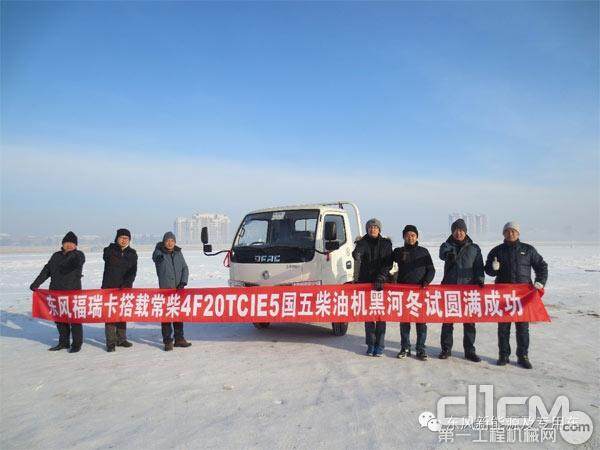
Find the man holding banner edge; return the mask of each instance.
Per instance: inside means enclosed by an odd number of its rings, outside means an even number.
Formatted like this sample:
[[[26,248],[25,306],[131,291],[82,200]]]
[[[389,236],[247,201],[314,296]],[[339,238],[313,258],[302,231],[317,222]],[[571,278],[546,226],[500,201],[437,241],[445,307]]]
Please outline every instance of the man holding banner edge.
[[[520,227],[518,223],[512,221],[505,224],[503,228],[504,242],[492,249],[488,255],[485,266],[485,271],[488,275],[496,277],[495,284],[510,283],[529,283],[539,290],[543,289],[548,277],[548,265],[534,247],[520,241]],[[529,340],[529,322],[515,322],[517,346],[516,352],[519,366],[530,370],[532,366],[528,358]],[[508,364],[511,351],[510,344],[510,323],[498,323],[498,335],[499,357],[496,365],[503,366]],[[531,275],[532,268],[535,274],[535,282],[532,284]]]

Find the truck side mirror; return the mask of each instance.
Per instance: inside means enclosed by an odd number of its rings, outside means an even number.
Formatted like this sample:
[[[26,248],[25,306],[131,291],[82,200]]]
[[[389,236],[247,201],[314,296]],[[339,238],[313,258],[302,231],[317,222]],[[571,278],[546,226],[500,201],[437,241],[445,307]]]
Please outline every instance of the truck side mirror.
[[[337,232],[336,223],[334,222],[326,222],[325,224],[324,233],[324,237],[325,241],[336,241],[337,239]]]
[[[209,240],[208,232],[208,228],[206,227],[202,227],[201,232],[201,240],[203,244],[203,252],[206,253],[211,253],[212,251],[212,245],[208,244]]]

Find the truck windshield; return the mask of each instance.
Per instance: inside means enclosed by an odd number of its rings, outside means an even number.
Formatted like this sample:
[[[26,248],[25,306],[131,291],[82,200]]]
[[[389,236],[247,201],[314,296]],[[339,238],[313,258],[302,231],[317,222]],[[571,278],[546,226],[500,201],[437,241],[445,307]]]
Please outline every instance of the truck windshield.
[[[298,263],[312,261],[315,255],[315,239],[319,210],[286,210],[280,211],[251,214],[245,217],[240,227],[234,242],[231,255],[231,262],[238,263]]]
[[[251,214],[245,217],[234,241],[234,248],[248,247],[255,248],[291,247],[305,249],[314,249],[317,223],[319,210],[289,210]]]

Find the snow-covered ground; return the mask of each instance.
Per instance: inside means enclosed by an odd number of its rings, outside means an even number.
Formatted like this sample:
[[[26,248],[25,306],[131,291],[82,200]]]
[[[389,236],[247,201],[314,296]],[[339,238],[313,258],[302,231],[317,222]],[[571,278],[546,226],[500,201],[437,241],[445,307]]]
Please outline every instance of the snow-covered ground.
[[[129,324],[128,336],[135,346],[109,354],[105,352],[103,325],[84,326],[85,345],[79,354],[45,351],[58,340],[55,324],[31,318],[29,286],[50,254],[0,254],[1,334],[0,448],[14,448],[312,448],[430,448],[438,445],[438,435],[418,425],[418,415],[424,411],[434,411],[439,396],[466,394],[468,384],[494,384],[495,395],[541,396],[548,406],[561,394],[569,397],[572,410],[581,410],[592,416],[596,429],[586,448],[600,448],[598,435],[600,404],[599,343],[600,254],[598,246],[578,244],[543,244],[536,245],[549,264],[550,277],[544,299],[553,323],[532,324],[530,357],[535,369],[526,371],[513,364],[507,367],[496,367],[497,349],[496,324],[478,325],[477,350],[483,360],[479,365],[462,359],[462,329],[456,326],[454,356],[446,361],[438,360],[440,325],[428,326],[428,361],[398,360],[399,332],[397,323],[388,324],[386,358],[364,357],[364,331],[362,323],[350,324],[348,336],[334,337],[327,326],[307,324],[277,324],[260,331],[248,324],[186,324],[185,332],[193,347],[163,353],[159,324]],[[221,265],[221,258],[207,258],[198,251],[184,252],[191,271],[190,286],[221,286],[227,283],[227,269]],[[99,288],[103,267],[100,253],[88,253],[83,288]],[[137,287],[157,287],[149,251],[140,251]],[[436,283],[441,279],[441,262],[437,260],[437,244],[426,244],[436,261]],[[476,447],[471,438],[455,437],[455,446]],[[565,447],[565,443],[559,435],[555,444],[545,442],[538,447]],[[485,256],[493,245],[481,245]],[[511,344],[515,349],[514,329]]]

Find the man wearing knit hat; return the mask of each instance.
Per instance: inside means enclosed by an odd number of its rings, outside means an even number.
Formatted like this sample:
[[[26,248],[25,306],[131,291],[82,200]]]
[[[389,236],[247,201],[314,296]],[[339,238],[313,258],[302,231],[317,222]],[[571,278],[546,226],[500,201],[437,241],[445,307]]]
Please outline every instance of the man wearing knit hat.
[[[393,254],[393,260],[398,264],[397,283],[404,284],[415,284],[421,287],[425,287],[430,284],[435,275],[435,269],[429,252],[426,248],[419,246],[418,239],[418,231],[415,225],[406,225],[403,231],[404,246],[394,249]],[[427,358],[425,350],[425,344],[427,332],[427,325],[424,323],[416,323],[417,340],[416,341],[416,358],[424,362]],[[410,344],[410,330],[411,326],[410,322],[400,323],[401,349],[397,356],[399,358],[405,358],[411,355]]]
[[[77,250],[78,240],[76,235],[70,230],[62,240],[62,247],[60,251],[54,253],[30,287],[32,291],[36,290],[47,278],[51,279],[49,289],[54,290],[62,290],[66,291],[75,290],[81,290],[82,269],[85,262],[85,257],[83,252]],[[49,349],[51,351],[57,351],[63,349],[69,349],[69,353],[77,353],[81,348],[83,340],[83,329],[81,324],[71,324],[64,322],[55,322],[59,333],[59,344]],[[72,343],[69,342],[72,336]]]
[[[102,289],[117,288],[131,288],[135,279],[137,271],[137,254],[135,250],[130,247],[131,234],[129,230],[122,228],[117,231],[114,243],[112,243],[104,249],[103,258],[105,262],[102,285]],[[116,346],[128,348],[133,345],[126,339],[126,322],[113,322],[105,324],[106,348],[108,352],[114,352]]]
[[[392,266],[392,244],[390,239],[381,236],[382,223],[377,219],[370,219],[366,224],[367,233],[356,243],[355,248],[352,254],[355,262],[354,277],[354,281],[358,283],[373,283],[373,288],[379,291],[383,289],[383,284],[388,281],[390,276],[389,272]],[[386,326],[386,321],[378,321],[376,322],[365,322],[365,326],[367,350],[367,355],[379,357],[383,355]]]
[[[466,285],[484,285],[485,278],[482,254],[479,246],[473,242],[467,234],[467,227],[463,219],[458,219],[451,226],[451,236],[440,246],[439,256],[444,262],[444,276],[441,284]],[[463,343],[465,359],[475,362],[481,361],[475,350],[476,327],[474,323],[463,323]],[[453,343],[453,323],[443,323],[441,333],[441,348],[440,359],[446,359],[450,356]]]
[[[496,277],[495,283],[527,283],[532,284],[531,273],[533,269],[535,274],[533,285],[536,289],[543,289],[548,277],[548,265],[533,246],[520,241],[520,225],[515,222],[507,222],[503,228],[504,242],[491,250],[487,257],[485,270],[488,275]],[[518,363],[521,367],[528,369],[533,368],[528,358],[529,338],[529,322],[524,322],[515,322],[517,347],[516,352]],[[511,322],[498,323],[498,337],[499,357],[497,364],[501,366],[508,364],[511,351],[510,344],[510,334]]]
[[[182,253],[181,248],[176,245],[176,240],[175,235],[171,232],[166,232],[161,242],[157,243],[152,258],[155,264],[159,283],[159,288],[164,289],[182,289],[187,285],[189,272],[188,267]],[[172,351],[174,347],[188,347],[192,345],[184,339],[183,322],[162,322],[161,325],[164,348],[165,351]],[[174,344],[173,341],[173,329],[174,331]]]

